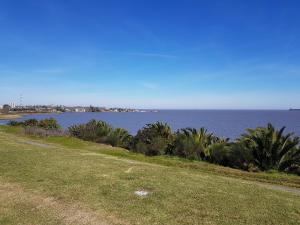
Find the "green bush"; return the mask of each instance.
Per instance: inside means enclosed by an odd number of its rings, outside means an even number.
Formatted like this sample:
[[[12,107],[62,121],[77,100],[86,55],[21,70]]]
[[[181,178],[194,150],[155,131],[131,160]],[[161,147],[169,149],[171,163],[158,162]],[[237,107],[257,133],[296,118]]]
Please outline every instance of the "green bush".
[[[12,126],[23,126],[24,123],[22,122],[17,121],[13,120],[10,120],[7,124],[7,125]]]
[[[169,150],[170,145],[172,144],[173,138],[173,134],[170,127],[165,123],[159,122],[158,122],[151,124],[147,124],[144,128],[138,131],[136,136],[134,138],[133,143],[133,147],[132,147],[134,151],[143,153],[147,155],[152,156],[166,154]]]
[[[137,152],[142,153],[148,156],[153,156],[166,154],[166,151],[168,144],[167,140],[163,139],[165,138],[158,137],[156,137],[152,139],[151,144],[147,144],[143,142],[137,142],[134,147],[133,151]]]
[[[25,120],[23,123],[24,126],[28,126],[37,127],[39,125],[39,121],[35,119],[27,119],[29,120]]]
[[[229,166],[230,162],[230,159],[231,147],[229,144],[220,142],[222,143],[215,143],[209,146],[205,151],[205,160],[209,162],[225,166]]]
[[[137,142],[136,144],[135,142],[133,149],[132,149],[133,151],[138,153],[142,153],[146,155],[148,151],[148,147],[146,143],[141,142]]]
[[[252,153],[248,148],[246,148],[244,144],[239,142],[237,143],[231,143],[230,147],[229,162],[228,166],[239,169],[245,170],[249,171],[248,170],[255,168],[253,161],[254,161]]]
[[[43,128],[47,130],[57,130],[61,128],[57,121],[53,118],[48,118],[50,119],[44,119],[39,121],[38,123],[38,127]],[[29,121],[34,123],[34,120],[27,120]],[[25,125],[25,122],[24,123]]]
[[[122,128],[118,128],[114,129],[108,134],[107,139],[107,143],[113,146],[121,147],[126,148],[130,148],[132,141],[132,137],[128,132],[128,131]]]
[[[119,147],[127,148],[129,149],[131,145],[132,141],[132,137],[128,132],[127,130],[120,128],[114,128],[106,122],[102,121],[101,121],[92,120],[85,124],[75,125],[74,125],[68,128],[70,135],[84,140],[89,141],[100,143],[104,143]]]
[[[61,128],[57,121],[53,118],[49,118],[49,119],[38,120],[34,119],[30,119],[22,121],[10,121],[9,120],[8,125],[12,126],[16,126],[33,127],[37,127],[42,128],[48,130],[57,130],[61,129]]]
[[[71,135],[84,140],[89,141],[101,143],[106,143],[109,135],[113,129],[110,125],[103,121],[100,121],[92,120],[85,124],[75,125],[74,125],[68,128],[70,135]]]

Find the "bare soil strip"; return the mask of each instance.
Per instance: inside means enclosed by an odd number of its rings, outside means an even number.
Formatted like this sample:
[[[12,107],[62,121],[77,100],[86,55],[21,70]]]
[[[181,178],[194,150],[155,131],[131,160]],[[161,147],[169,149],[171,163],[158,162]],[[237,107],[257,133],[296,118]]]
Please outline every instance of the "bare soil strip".
[[[281,185],[266,183],[255,181],[250,181],[244,180],[240,182],[242,183],[251,185],[255,185],[272,190],[287,192],[300,196],[300,189],[295,187],[290,187]],[[228,177],[222,176],[220,176],[224,178],[224,179],[233,180],[239,180],[241,179]]]
[[[253,182],[259,186],[261,186],[269,189],[283,191],[295,194],[296,195],[300,196],[300,189],[289,187],[280,185],[266,184],[268,183]]]
[[[53,146],[48,144],[38,143],[40,142],[28,141],[18,141],[19,143],[24,144],[34,145],[39,147],[46,148],[51,148],[55,146]]]

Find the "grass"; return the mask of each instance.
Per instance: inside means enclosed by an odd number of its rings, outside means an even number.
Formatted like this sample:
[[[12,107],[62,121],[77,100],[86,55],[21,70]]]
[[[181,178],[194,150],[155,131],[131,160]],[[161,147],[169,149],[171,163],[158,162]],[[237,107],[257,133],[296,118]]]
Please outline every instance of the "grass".
[[[295,224],[299,224],[300,218],[300,196],[284,191],[278,191],[259,185],[258,181],[265,183],[284,184],[300,188],[300,178],[296,176],[277,173],[249,173],[201,162],[193,162],[176,158],[164,157],[147,157],[129,152],[123,149],[91,143],[68,137],[52,137],[43,139],[23,136],[20,128],[0,126],[0,224],[153,224]],[[150,193],[147,197],[139,197],[133,193],[138,190],[145,190]]]

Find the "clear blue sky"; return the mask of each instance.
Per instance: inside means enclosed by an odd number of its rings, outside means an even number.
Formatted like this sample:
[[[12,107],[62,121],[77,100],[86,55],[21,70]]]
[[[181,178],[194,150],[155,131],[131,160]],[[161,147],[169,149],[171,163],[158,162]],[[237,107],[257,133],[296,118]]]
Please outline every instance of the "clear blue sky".
[[[19,94],[23,94],[25,104],[48,104],[118,106],[144,108],[235,109],[281,109],[300,106],[300,1],[276,0],[227,1],[152,0],[120,1],[80,0],[0,0],[0,104],[19,101]]]

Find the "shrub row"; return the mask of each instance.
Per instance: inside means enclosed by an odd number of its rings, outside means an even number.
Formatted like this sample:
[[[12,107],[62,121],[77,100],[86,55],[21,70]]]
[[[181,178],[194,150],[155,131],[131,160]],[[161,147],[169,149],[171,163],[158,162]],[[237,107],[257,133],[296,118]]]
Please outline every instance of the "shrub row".
[[[57,130],[61,129],[60,125],[58,123],[55,119],[51,118],[47,119],[39,120],[34,119],[30,119],[23,121],[10,121],[9,120],[8,125],[15,126],[34,127],[37,127],[48,130]]]
[[[173,133],[169,125],[165,123],[159,122],[148,124],[137,132],[135,136],[130,135],[125,129],[119,128],[115,128],[103,121],[92,120],[85,124],[75,125],[68,128],[68,133],[72,136],[88,141],[109,144],[113,146],[122,147],[134,152],[142,153],[148,156],[165,155],[177,156],[192,160],[201,160],[216,164],[249,171],[261,171],[276,170],[300,175],[300,156],[299,137],[296,137],[291,133],[284,134],[284,127],[279,130],[275,129],[270,123],[265,127],[260,127],[253,129],[249,129],[236,140],[231,141],[227,138],[221,138],[209,132],[204,128],[197,129],[191,128],[180,129]],[[29,120],[22,122],[10,122],[9,125],[21,125],[26,127],[27,133],[41,136],[58,135],[65,135],[66,133],[60,130],[60,127],[55,119],[46,119],[41,121],[33,120]],[[54,130],[59,131],[58,133],[48,133]]]
[[[92,120],[85,124],[75,125],[74,125],[68,128],[69,133],[73,136],[87,141],[93,141],[93,142],[109,144],[113,146],[121,147],[129,149],[131,143],[132,137],[128,132],[127,130],[120,128],[114,128],[110,125],[103,121],[100,121]]]
[[[52,118],[48,119],[38,120],[34,119],[30,119],[23,121],[10,121],[9,120],[8,125],[13,126],[23,126],[24,128],[24,133],[27,135],[32,135],[44,137],[53,136],[64,136],[68,135],[68,132],[62,129],[56,120]]]
[[[270,123],[265,127],[259,127],[255,129],[249,129],[237,139],[230,142],[229,138],[221,138],[209,132],[204,128],[197,129],[191,128],[180,129],[174,133],[168,124],[159,122],[147,125],[137,132],[136,136],[131,136],[126,130],[119,128],[115,129],[105,122],[101,121],[92,120],[86,124],[76,125],[69,128],[70,134],[81,139],[91,141],[102,143],[107,143],[112,145],[126,148],[134,152],[142,153],[149,156],[164,155],[168,155],[177,156],[192,160],[201,160],[216,164],[249,171],[262,171],[275,170],[293,173],[300,175],[300,155],[299,138],[290,133],[284,134],[284,127],[277,131]]]

